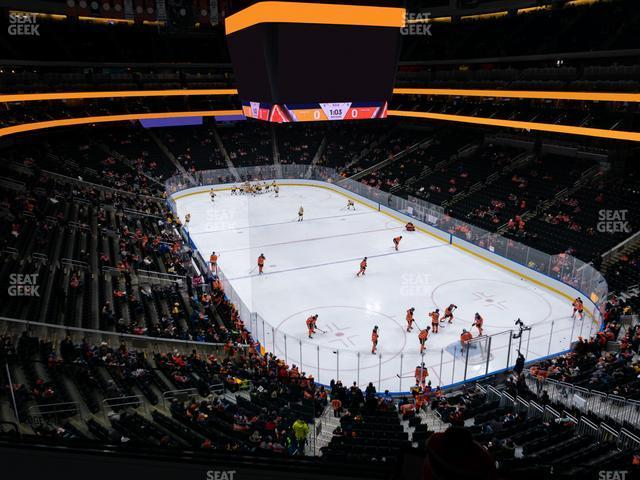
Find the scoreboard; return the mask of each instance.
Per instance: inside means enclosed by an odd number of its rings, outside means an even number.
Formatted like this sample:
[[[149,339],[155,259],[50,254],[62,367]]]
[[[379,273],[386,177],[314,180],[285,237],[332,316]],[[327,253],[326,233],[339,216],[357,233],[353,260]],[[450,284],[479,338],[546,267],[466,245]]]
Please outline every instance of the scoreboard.
[[[405,21],[405,9],[391,4],[402,0],[357,0],[359,5],[288,1],[258,1],[225,18],[226,38],[233,66],[244,115],[248,118],[280,123],[289,122],[355,120],[385,118],[388,102],[392,96],[402,37],[400,31]]]
[[[318,121],[357,120],[386,118],[387,102],[352,102],[330,103],[296,104],[274,104],[242,101],[242,108],[245,117],[278,123]]]

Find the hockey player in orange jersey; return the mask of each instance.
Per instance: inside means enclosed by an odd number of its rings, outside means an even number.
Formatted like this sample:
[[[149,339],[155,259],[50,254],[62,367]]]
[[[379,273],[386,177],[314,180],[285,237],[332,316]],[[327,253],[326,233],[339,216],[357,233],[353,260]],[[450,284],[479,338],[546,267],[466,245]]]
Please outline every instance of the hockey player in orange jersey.
[[[364,257],[360,264],[359,272],[357,273],[357,277],[359,277],[361,275],[365,275],[366,270],[367,266],[367,257]]]
[[[416,308],[412,307],[411,308],[407,310],[406,315],[407,327],[406,332],[411,332],[413,327],[412,325],[414,322],[414,313],[415,309]]]
[[[372,344],[372,349],[371,353],[374,354],[376,353],[379,337],[378,328],[377,324],[373,329],[371,338]]]
[[[440,315],[439,313],[439,309],[435,309],[435,311],[429,313],[430,318],[431,316],[431,322],[433,334],[438,333],[439,329],[439,319]]]
[[[427,341],[430,329],[428,326],[426,329],[420,330],[418,337],[419,338],[420,346],[420,353],[422,354],[426,348],[426,341]]]
[[[473,338],[472,334],[465,329],[464,328],[460,337],[461,348],[461,352],[464,352],[465,348],[467,348],[469,343],[472,339]]]
[[[454,310],[458,307],[454,304],[450,304],[449,306],[445,308],[445,311],[443,316],[443,320],[447,319],[449,324],[452,323]]]
[[[476,312],[474,317],[474,321],[472,325],[472,327],[476,327],[478,329],[479,335],[480,336],[484,335],[483,334],[483,324],[484,320],[480,314]]]
[[[317,314],[312,316],[311,316],[306,320],[306,324],[308,329],[308,336],[309,338],[313,338],[312,336],[315,332],[318,315]]]

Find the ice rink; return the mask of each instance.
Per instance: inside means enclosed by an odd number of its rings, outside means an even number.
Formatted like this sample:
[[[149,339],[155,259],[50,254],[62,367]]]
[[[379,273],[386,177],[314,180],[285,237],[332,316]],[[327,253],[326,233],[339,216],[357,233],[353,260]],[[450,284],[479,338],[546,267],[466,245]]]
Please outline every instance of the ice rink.
[[[531,360],[569,349],[570,337],[588,333],[590,320],[572,321],[570,300],[530,282],[424,232],[405,232],[403,222],[357,201],[355,211],[346,210],[347,197],[333,190],[316,186],[281,186],[279,199],[271,193],[249,197],[232,195],[228,190],[219,191],[212,204],[207,191],[175,196],[179,217],[192,214],[188,229],[194,243],[206,260],[213,250],[218,253],[220,267],[246,305],[265,320],[251,325],[254,335],[266,349],[296,365],[325,385],[338,378],[346,384],[356,381],[363,386],[372,381],[377,388],[394,392],[405,391],[415,384],[413,372],[423,359],[419,354],[418,329],[406,332],[405,310],[414,306],[418,326],[430,325],[429,312],[453,303],[458,306],[453,323],[430,335],[424,359],[433,385],[447,385],[503,368],[515,362],[517,347]],[[477,330],[471,327],[475,311],[485,318],[484,333],[493,337],[477,342],[467,355],[460,353],[459,340],[463,327],[477,335]],[[317,332],[312,339],[307,338],[306,318],[318,313],[318,327],[327,333]],[[518,330],[513,323],[518,317],[533,329],[514,340],[508,330]],[[380,336],[377,355],[371,354],[371,333],[374,325],[379,326]],[[366,276],[356,277],[359,263],[364,256],[369,257]],[[256,262],[261,252],[266,256],[265,273],[258,276]],[[394,250],[392,238],[403,235],[399,251]],[[297,210],[304,206],[304,221],[297,222]]]

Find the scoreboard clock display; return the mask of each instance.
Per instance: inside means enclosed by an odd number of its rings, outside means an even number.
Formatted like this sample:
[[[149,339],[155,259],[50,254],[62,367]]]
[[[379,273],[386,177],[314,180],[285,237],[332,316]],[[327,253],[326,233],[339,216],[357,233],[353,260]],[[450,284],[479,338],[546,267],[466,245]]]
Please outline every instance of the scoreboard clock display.
[[[257,102],[243,101],[242,107],[245,117],[278,123],[320,121],[360,120],[385,118],[387,114],[387,102],[352,102],[297,104],[273,104]]]

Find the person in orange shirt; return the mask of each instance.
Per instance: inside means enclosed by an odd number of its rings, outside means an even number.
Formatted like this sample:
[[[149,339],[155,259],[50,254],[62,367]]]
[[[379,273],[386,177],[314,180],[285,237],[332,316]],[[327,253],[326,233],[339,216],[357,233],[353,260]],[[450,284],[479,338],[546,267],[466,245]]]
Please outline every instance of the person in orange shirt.
[[[580,297],[579,297],[574,300],[572,304],[573,306],[573,310],[572,319],[575,318],[577,312],[579,316],[582,321],[584,315],[583,313],[583,309],[584,307],[583,302]]]
[[[430,329],[428,326],[426,329],[420,330],[418,337],[419,338],[420,346],[420,353],[422,354],[426,348],[426,341],[427,341]]]
[[[480,314],[476,312],[474,317],[474,321],[472,325],[472,327],[476,327],[478,329],[479,335],[480,336],[484,335],[483,334],[483,324],[484,320],[480,315]]]
[[[357,272],[357,277],[359,277],[361,275],[365,275],[365,273],[367,266],[367,257],[364,257],[362,261],[360,263],[360,268],[358,274]]]
[[[257,262],[259,274],[263,274],[264,263],[266,259],[266,258],[262,252],[258,258]]]
[[[331,404],[333,409],[334,415],[334,417],[340,417],[340,416],[342,409],[342,401],[337,398],[335,398],[331,400]]]
[[[396,251],[398,251],[399,244],[402,238],[403,238],[402,236],[398,236],[398,237],[393,238],[393,243]]]
[[[399,406],[400,413],[404,416],[405,415],[413,415],[415,412],[415,407],[413,403],[404,403]]]
[[[440,314],[439,313],[439,308],[434,311],[429,313],[429,315],[431,318],[432,329],[433,333],[438,333],[439,329],[439,318]]]
[[[224,288],[222,282],[221,282],[219,277],[216,277],[212,283],[212,287],[214,291],[215,290],[224,291]]]
[[[218,255],[217,255],[214,250],[210,256],[211,271],[215,273],[217,273],[217,267]]]
[[[415,309],[416,308],[412,307],[411,308],[407,310],[406,315],[407,327],[406,332],[411,332],[413,327],[412,326],[412,325],[414,321],[414,313]]]
[[[443,316],[443,320],[448,318],[448,323],[452,323],[453,317],[453,312],[457,307],[456,305],[452,304],[449,305],[449,306],[445,308],[445,311]]]
[[[318,317],[317,313],[316,315],[310,316],[306,321],[306,322],[308,329],[308,336],[310,339],[315,332],[316,324],[316,322]]]
[[[468,344],[473,337],[472,334],[465,329],[464,328],[460,337],[461,348],[461,352],[464,352],[465,347],[469,345]]]
[[[417,412],[421,411],[424,407],[426,403],[426,396],[423,392],[419,391],[415,396],[415,411]]]
[[[378,326],[376,325],[373,330],[371,338],[372,342],[372,354],[375,354],[376,352],[379,337],[378,330]]]
[[[416,384],[418,385],[422,385],[424,386],[426,382],[426,378],[428,377],[429,373],[427,368],[424,363],[423,361],[421,364],[422,365],[418,365],[415,370],[415,374]]]

